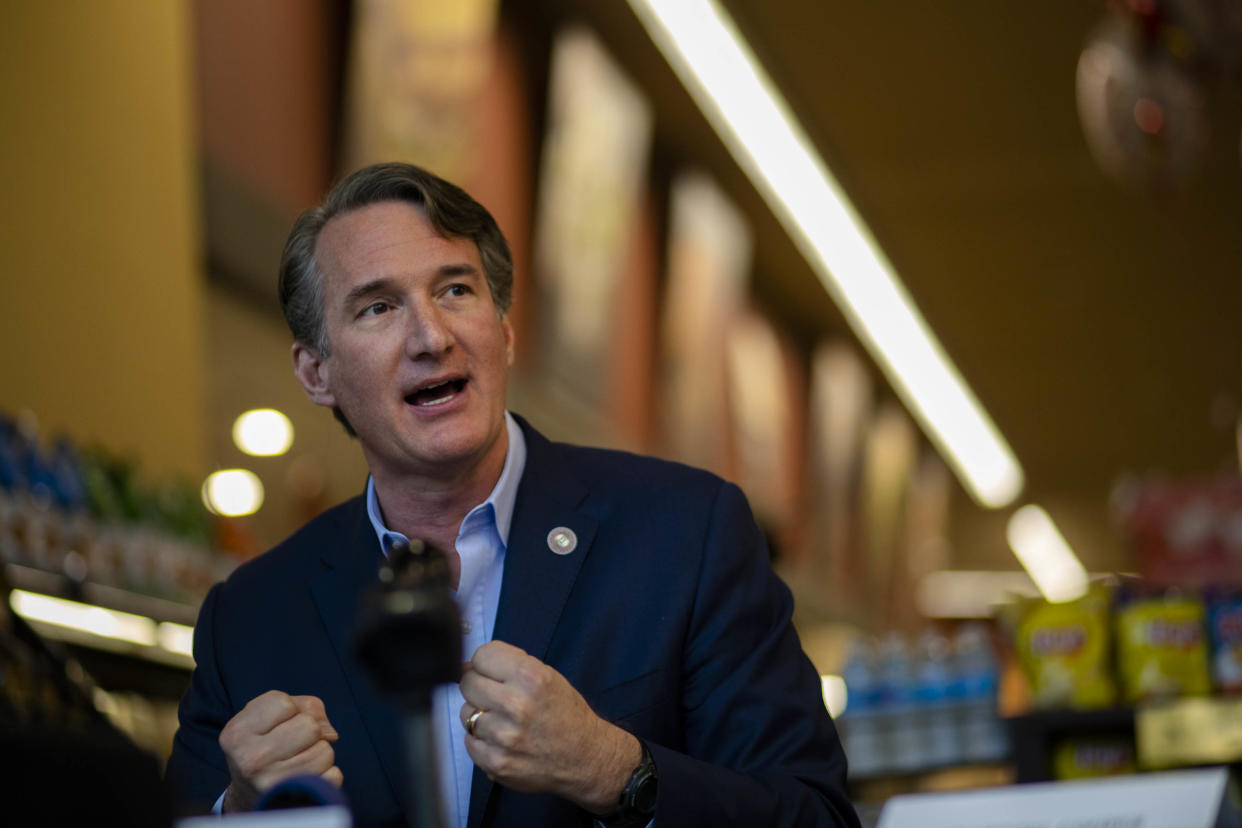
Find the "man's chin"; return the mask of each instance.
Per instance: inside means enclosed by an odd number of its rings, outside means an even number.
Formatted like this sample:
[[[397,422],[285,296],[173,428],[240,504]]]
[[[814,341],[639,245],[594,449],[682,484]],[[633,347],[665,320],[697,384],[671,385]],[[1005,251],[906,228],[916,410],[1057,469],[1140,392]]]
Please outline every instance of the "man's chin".
[[[459,478],[480,464],[486,464],[495,452],[503,453],[504,439],[505,430],[503,415],[499,423],[483,422],[477,417],[454,417],[438,423],[402,423],[396,433],[374,435],[362,434],[361,439],[364,454],[373,474],[398,477],[411,475]]]
[[[487,461],[500,441],[494,435],[456,435],[438,440],[423,442],[412,450],[409,457],[418,465],[429,471],[439,472],[451,476],[458,476],[463,472]]]

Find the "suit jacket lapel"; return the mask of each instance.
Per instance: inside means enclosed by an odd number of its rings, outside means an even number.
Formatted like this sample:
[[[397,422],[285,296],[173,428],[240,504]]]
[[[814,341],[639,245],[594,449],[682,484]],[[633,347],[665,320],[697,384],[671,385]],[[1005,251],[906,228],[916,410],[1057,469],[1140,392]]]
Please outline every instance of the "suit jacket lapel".
[[[368,676],[364,675],[354,656],[354,634],[362,591],[375,582],[382,556],[373,530],[366,516],[364,498],[357,498],[324,538],[318,566],[307,575],[310,587],[348,686],[394,797],[398,803],[404,803],[399,782],[404,764],[400,742],[400,725],[392,704],[378,694]]]
[[[571,591],[596,534],[598,519],[578,509],[588,491],[566,468],[555,447],[521,418],[517,418],[527,441],[527,461],[517,495],[504,564],[503,581],[493,638],[511,643],[543,661]],[[479,828],[493,787],[492,781],[476,767],[472,783],[468,828]],[[555,554],[549,545],[549,534],[560,527],[573,531],[577,544],[569,554]]]

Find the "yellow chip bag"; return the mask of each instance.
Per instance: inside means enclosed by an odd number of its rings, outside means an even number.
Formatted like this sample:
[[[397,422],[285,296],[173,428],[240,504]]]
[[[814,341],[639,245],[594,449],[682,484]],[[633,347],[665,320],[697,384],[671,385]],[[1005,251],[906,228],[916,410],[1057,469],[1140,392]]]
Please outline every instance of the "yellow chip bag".
[[[1104,587],[1096,585],[1082,599],[1056,604],[1036,599],[1023,600],[1013,609],[1011,625],[1015,652],[1030,685],[1032,706],[1039,709],[1060,708],[1095,708],[1111,706],[1115,701],[1116,692],[1109,668],[1109,593]]]
[[[1166,594],[1138,595],[1123,599],[1116,614],[1117,654],[1124,699],[1129,703],[1171,697],[1208,695],[1211,689],[1207,643],[1205,639],[1205,604],[1199,597],[1185,593],[1171,592]]]

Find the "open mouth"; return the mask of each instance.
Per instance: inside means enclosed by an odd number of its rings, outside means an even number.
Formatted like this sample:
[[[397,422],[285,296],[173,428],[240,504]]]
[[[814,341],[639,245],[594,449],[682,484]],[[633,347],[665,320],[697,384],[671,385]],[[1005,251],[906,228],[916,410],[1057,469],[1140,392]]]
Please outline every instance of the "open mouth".
[[[403,398],[409,404],[420,407],[441,404],[450,400],[464,389],[467,380],[463,378],[450,380],[421,388]]]

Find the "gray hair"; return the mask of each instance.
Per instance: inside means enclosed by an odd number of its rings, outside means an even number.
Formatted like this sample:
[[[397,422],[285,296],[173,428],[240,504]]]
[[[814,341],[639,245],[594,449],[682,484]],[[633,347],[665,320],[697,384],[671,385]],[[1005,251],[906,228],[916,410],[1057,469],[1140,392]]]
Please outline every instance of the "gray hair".
[[[279,268],[278,292],[284,317],[295,339],[312,347],[324,358],[331,353],[324,322],[323,285],[315,254],[318,237],[326,223],[336,216],[369,205],[386,201],[401,201],[416,205],[424,212],[435,230],[447,238],[469,238],[477,247],[493,302],[501,316],[507,312],[512,302],[513,263],[508,245],[491,214],[465,191],[425,170],[409,164],[391,162],[364,167],[347,176],[332,188],[321,204],[306,211],[295,222],[286,241]]]

